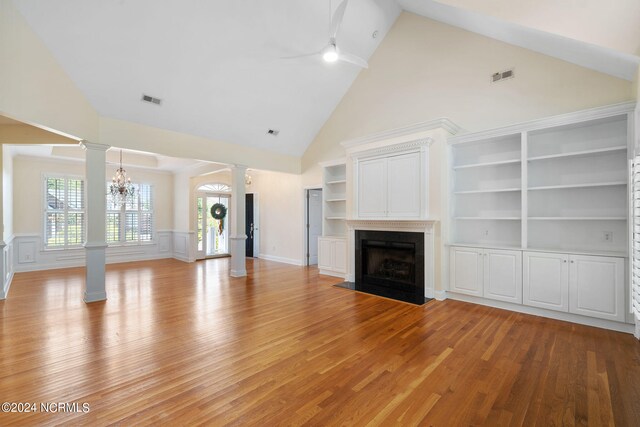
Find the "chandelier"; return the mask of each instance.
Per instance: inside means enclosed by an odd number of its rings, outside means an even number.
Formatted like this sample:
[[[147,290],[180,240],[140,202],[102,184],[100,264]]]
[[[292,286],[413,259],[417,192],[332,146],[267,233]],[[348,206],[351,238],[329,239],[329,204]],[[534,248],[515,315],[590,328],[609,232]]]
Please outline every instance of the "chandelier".
[[[116,174],[112,177],[112,182],[109,187],[109,195],[114,206],[121,206],[125,204],[128,198],[132,200],[135,192],[135,188],[131,182],[131,178],[127,178],[126,172],[122,166],[122,149],[120,155],[120,167],[116,170]]]

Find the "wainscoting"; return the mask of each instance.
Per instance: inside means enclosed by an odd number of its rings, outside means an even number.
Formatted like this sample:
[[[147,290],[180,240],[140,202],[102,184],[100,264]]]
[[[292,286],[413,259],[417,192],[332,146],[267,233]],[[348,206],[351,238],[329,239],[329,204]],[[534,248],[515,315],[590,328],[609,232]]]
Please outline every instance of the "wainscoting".
[[[12,267],[12,272],[24,272],[83,266],[85,262],[85,248],[55,250],[45,249],[40,235],[16,235],[10,244],[5,247],[5,258]],[[157,231],[155,242],[137,245],[109,246],[106,251],[106,260],[107,264],[123,262],[170,258],[174,258],[173,243],[173,230]]]

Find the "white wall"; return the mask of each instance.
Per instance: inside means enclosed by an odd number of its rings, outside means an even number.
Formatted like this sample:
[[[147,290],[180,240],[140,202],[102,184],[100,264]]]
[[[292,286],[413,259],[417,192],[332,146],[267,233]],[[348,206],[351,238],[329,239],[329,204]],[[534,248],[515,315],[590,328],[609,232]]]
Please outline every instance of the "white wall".
[[[300,175],[263,171],[250,171],[253,181],[248,191],[257,194],[259,206],[260,247],[259,254],[260,258],[300,265],[303,263],[303,247],[304,201]]]
[[[325,124],[303,156],[302,167],[305,185],[321,181],[317,162],[343,157],[344,151],[339,143],[346,140],[437,118],[446,117],[470,132],[593,107],[631,100],[635,98],[630,82],[599,73],[550,57],[504,43],[412,14],[403,12],[369,61],[369,70],[363,70]],[[488,82],[491,73],[515,67],[515,78],[495,84]]]

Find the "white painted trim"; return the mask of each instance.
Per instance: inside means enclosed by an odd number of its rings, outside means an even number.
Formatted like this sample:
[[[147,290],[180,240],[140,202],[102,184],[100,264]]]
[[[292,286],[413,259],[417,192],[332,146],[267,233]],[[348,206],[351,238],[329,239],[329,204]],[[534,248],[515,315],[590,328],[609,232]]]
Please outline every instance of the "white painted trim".
[[[320,269],[319,272],[319,274],[324,275],[341,278],[342,279],[346,281],[348,281],[346,275],[343,273],[341,273],[329,270],[324,270]]]
[[[439,291],[435,291],[434,295],[435,299],[439,301],[443,301],[447,299],[447,292],[444,290],[437,290]]]
[[[447,118],[441,118],[413,124],[401,127],[383,131],[345,141],[340,144],[347,150],[363,145],[418,133],[441,128],[454,135],[462,131],[461,127],[457,125]]]
[[[520,134],[524,132],[546,128],[565,125],[597,119],[605,118],[629,113],[635,108],[636,102],[627,102],[578,111],[510,125],[498,128],[482,131],[447,138],[447,144],[456,144],[477,141],[475,140]]]
[[[601,319],[583,316],[575,314],[555,311],[506,302],[493,300],[489,300],[484,298],[459,294],[448,290],[447,295],[449,299],[467,302],[497,308],[527,314],[585,325],[633,334],[634,330],[634,325],[630,324]]]
[[[425,137],[409,141],[406,141],[369,149],[364,149],[360,151],[351,152],[350,157],[354,160],[358,160],[362,158],[367,158],[386,157],[390,155],[417,152],[423,147],[429,147],[435,142],[433,138],[429,137]]]
[[[336,166],[345,165],[347,160],[343,156],[343,158],[320,162],[318,163],[322,168]]]
[[[269,261],[278,262],[292,265],[301,266],[304,264],[298,259],[282,257],[264,254],[259,254],[257,258]]]

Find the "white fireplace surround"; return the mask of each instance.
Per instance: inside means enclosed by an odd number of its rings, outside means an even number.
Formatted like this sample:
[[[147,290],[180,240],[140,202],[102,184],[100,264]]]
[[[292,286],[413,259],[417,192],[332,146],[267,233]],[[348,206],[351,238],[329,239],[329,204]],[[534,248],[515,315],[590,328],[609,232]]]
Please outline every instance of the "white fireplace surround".
[[[348,254],[347,281],[355,282],[355,230],[362,230],[384,231],[405,232],[415,232],[424,234],[425,272],[424,277],[424,285],[425,297],[430,298],[434,298],[435,294],[434,290],[435,272],[434,267],[435,263],[434,250],[434,228],[437,221],[429,220],[347,220],[348,234]]]

